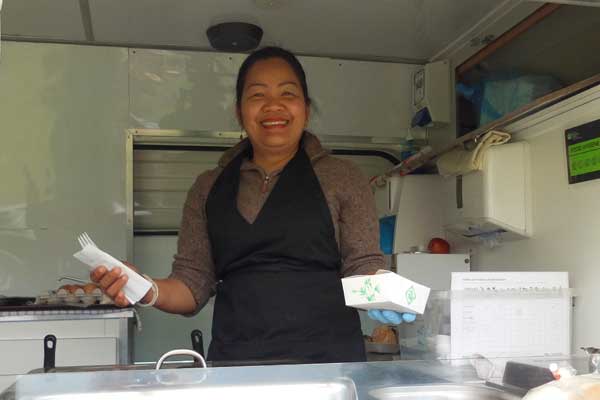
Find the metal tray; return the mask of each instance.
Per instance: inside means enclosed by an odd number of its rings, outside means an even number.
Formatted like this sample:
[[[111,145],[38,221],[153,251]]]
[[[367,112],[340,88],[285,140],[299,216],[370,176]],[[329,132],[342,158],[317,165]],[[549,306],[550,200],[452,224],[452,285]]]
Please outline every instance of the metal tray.
[[[381,400],[463,400],[518,400],[522,398],[493,388],[477,385],[430,385],[424,386],[416,385],[414,386],[391,387],[373,390],[369,394],[376,399]]]

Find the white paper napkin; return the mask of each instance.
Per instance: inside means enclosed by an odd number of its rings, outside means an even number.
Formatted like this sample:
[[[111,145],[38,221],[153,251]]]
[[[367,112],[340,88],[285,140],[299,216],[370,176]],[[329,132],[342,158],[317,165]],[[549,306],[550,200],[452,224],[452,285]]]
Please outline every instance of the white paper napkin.
[[[120,267],[125,275],[129,278],[123,289],[124,295],[131,304],[138,302],[148,291],[152,286],[150,282],[115,258],[96,247],[91,245],[87,245],[80,251],[74,254],[74,257],[90,267],[90,270],[98,266],[103,265],[109,270],[115,267]]]

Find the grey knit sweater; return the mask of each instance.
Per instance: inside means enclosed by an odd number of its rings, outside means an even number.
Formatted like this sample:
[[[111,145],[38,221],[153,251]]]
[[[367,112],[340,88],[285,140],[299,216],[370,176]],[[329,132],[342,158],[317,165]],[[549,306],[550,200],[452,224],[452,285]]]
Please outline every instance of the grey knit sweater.
[[[353,162],[331,156],[321,145],[318,139],[310,133],[305,132],[303,144],[328,203],[342,260],[340,276],[346,276],[372,273],[384,266],[383,256],[379,247],[379,230],[375,207],[374,199],[366,178]],[[178,242],[177,253],[174,257],[170,278],[178,279],[188,286],[194,296],[197,305],[196,312],[200,310],[215,292],[216,277],[207,228],[205,201],[216,179],[226,165],[250,144],[246,138],[237,145],[224,153],[217,168],[200,174],[190,189],[184,207]],[[273,188],[277,183],[280,171],[273,172],[266,185],[264,170],[249,160],[244,160],[241,167],[237,204],[240,213],[250,224],[254,221]]]

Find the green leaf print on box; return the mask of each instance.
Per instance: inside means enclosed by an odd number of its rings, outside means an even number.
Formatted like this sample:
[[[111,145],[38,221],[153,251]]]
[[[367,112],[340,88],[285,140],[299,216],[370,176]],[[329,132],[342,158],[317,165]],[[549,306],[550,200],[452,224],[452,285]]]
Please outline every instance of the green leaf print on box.
[[[369,302],[373,302],[376,298],[376,294],[380,292],[379,285],[373,285],[373,284],[370,278],[369,278],[364,281],[362,287],[358,290],[353,290],[353,293],[363,297]]]
[[[416,292],[413,286],[411,286],[405,293],[405,295],[407,302],[409,305],[416,300]]]

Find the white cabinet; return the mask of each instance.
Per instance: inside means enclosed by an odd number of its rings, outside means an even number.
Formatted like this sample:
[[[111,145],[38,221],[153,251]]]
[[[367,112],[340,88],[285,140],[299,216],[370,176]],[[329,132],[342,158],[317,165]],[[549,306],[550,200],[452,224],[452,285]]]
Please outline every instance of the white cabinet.
[[[240,127],[236,118],[235,103],[236,76],[245,56],[241,54],[141,49],[131,49],[129,54],[130,104],[130,127],[138,128],[213,131],[239,131]],[[318,135],[362,136],[375,137],[405,137],[412,118],[410,93],[412,74],[420,66],[411,64],[343,60],[324,57],[299,57],[305,69],[312,103],[309,130]]]
[[[128,310],[114,313],[84,316],[75,314],[67,315],[10,315],[0,316],[0,352],[2,359],[0,366],[0,392],[12,384],[17,376],[43,367],[44,353],[44,347],[43,340],[46,335],[53,334],[57,339],[55,363],[57,367],[92,365],[108,365],[129,363],[128,339],[128,318],[133,316],[133,312]]]
[[[59,338],[56,349],[56,366],[95,365],[110,365],[117,364],[117,338]],[[0,364],[0,375],[13,375],[24,374],[43,366],[44,351],[42,339],[30,339],[24,340],[17,339],[13,340],[0,340],[0,354],[10,359],[10,363]]]

